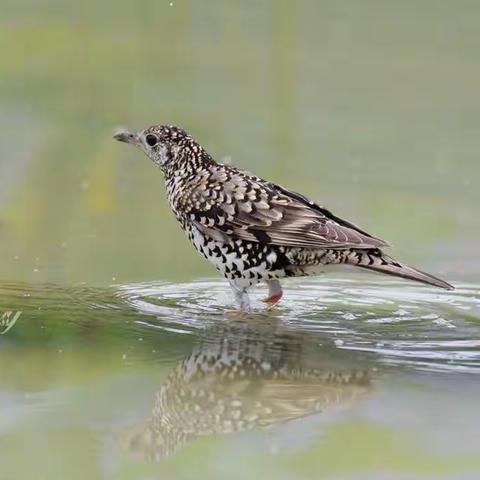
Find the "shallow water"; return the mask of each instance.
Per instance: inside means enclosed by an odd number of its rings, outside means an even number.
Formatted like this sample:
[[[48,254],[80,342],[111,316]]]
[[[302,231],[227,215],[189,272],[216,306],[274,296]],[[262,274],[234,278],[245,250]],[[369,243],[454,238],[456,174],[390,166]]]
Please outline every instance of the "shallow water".
[[[0,480],[47,479],[307,479],[480,479],[479,371],[480,225],[480,115],[478,33],[480,2],[312,0],[291,1],[147,0],[143,2],[76,0],[0,1]],[[142,128],[153,123],[175,123],[188,129],[216,159],[243,168],[309,197],[341,217],[394,244],[393,257],[454,283],[458,290],[446,292],[382,277],[340,274],[286,282],[286,296],[277,309],[266,311],[259,301],[267,292],[255,291],[255,312],[244,318],[233,313],[229,288],[190,246],[165,201],[162,176],[141,153],[111,140],[114,127]]]
[[[0,400],[1,478],[75,478],[225,478],[248,478],[252,471],[262,471],[266,478],[318,478],[318,471],[332,478],[421,478],[480,472],[480,422],[477,409],[480,392],[480,288],[465,283],[452,292],[364,276],[347,279],[336,276],[326,279],[288,281],[284,302],[277,308],[266,311],[258,300],[262,295],[260,288],[255,294],[255,311],[245,316],[229,309],[231,298],[225,282],[205,279],[191,283],[145,283],[96,288],[4,284],[0,286],[1,311],[21,312],[12,327],[0,337],[0,376],[3,386]]]

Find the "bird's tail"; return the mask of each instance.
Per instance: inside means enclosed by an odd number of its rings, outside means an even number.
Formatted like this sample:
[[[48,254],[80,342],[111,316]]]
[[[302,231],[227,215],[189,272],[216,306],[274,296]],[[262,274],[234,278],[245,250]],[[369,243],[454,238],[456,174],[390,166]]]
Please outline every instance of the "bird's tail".
[[[419,282],[448,290],[454,290],[454,286],[434,276],[398,262],[396,260],[377,249],[371,250],[356,250],[353,258],[349,254],[349,263],[365,269],[402,278]]]

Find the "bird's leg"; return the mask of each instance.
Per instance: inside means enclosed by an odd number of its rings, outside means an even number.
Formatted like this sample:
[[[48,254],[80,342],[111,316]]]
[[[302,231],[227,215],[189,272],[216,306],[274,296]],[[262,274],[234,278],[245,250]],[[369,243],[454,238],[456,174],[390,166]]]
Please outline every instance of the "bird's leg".
[[[279,280],[275,279],[266,281],[269,291],[269,296],[262,301],[270,306],[274,306],[283,296],[283,292]]]
[[[240,309],[244,311],[250,311],[250,303],[246,285],[242,285],[242,284],[234,281],[230,281],[230,285],[232,289],[234,296],[236,302]]]

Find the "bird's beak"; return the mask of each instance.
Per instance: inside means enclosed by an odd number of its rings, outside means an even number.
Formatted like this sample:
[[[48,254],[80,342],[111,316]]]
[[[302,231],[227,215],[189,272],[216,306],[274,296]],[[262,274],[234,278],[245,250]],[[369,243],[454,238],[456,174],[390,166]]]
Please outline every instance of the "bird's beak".
[[[123,142],[132,144],[137,145],[139,141],[139,138],[137,133],[132,133],[128,131],[124,130],[118,132],[112,137],[115,139],[121,142]]]

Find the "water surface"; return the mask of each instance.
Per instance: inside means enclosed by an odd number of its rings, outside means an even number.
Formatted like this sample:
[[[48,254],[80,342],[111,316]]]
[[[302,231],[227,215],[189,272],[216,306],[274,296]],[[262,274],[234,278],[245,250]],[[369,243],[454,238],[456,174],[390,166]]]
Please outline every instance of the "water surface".
[[[479,471],[480,424],[476,400],[480,394],[480,288],[464,283],[452,293],[364,276],[354,279],[293,280],[287,284],[284,303],[268,311],[258,301],[254,313],[241,315],[231,309],[228,287],[219,280],[201,280],[191,283],[144,283],[97,288],[2,284],[1,307],[22,313],[12,328],[0,338],[0,376],[2,383],[0,426],[2,470],[7,478],[26,478],[40,474],[46,478],[112,478],[195,478],[199,476],[246,478],[261,470],[267,478],[318,478],[319,471],[328,478],[385,478],[402,474],[409,478],[436,478],[440,475],[471,474]]]
[[[279,0],[262,1],[126,0],[0,0],[0,480],[264,478],[269,479],[479,479],[479,394],[480,190],[480,120],[478,24],[480,3],[471,1]],[[176,223],[165,200],[162,176],[142,154],[112,141],[112,132],[119,124],[135,129],[156,123],[178,124],[188,129],[216,159],[236,165],[299,192],[394,245],[391,255],[457,285],[454,293],[347,271],[322,278],[287,281],[285,297],[278,309],[265,311],[259,299],[267,292],[256,290],[254,314],[243,318],[231,312],[231,293],[209,264],[196,254]]]

